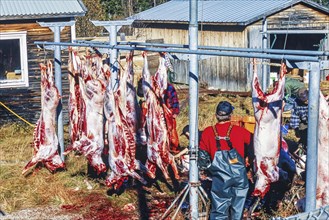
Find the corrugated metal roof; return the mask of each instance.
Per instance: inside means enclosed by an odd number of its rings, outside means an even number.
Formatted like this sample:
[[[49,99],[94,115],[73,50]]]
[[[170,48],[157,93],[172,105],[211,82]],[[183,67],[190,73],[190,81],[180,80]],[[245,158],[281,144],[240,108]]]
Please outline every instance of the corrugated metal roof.
[[[69,16],[80,16],[84,15],[87,10],[86,8],[80,0],[0,0],[0,20],[11,19],[24,18],[47,17],[51,17],[62,16],[60,17]]]
[[[228,23],[246,25],[259,19],[266,15],[266,16],[288,7],[297,3],[302,2],[329,13],[328,8],[307,0],[203,0],[198,0],[198,18],[199,22],[212,23]],[[173,0],[137,14],[131,17],[136,20],[151,21],[187,22],[189,21],[189,0]]]

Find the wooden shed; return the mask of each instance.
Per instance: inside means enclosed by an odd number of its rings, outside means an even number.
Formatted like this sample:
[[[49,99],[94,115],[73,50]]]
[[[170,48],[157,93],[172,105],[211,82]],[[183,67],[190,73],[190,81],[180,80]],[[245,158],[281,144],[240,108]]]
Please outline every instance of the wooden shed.
[[[40,110],[40,72],[39,63],[45,62],[46,59],[54,59],[53,51],[49,50],[46,51],[38,49],[34,42],[37,41],[54,41],[54,32],[48,27],[39,24],[69,24],[73,26],[65,26],[61,32],[61,42],[68,42],[75,39],[75,18],[78,16],[83,16],[87,11],[81,0],[58,0],[54,1],[34,0],[0,0],[0,103],[0,125],[6,122],[14,120],[18,120],[7,108],[24,118],[31,123],[35,123],[39,116]],[[62,79],[67,78],[67,53],[62,55]],[[67,102],[68,87],[67,80],[63,80],[63,103]]]
[[[201,0],[198,3],[198,12],[199,34],[198,45],[209,46],[248,48],[262,48],[262,39],[267,33],[267,49],[311,50],[328,50],[327,36],[329,32],[329,9],[312,1],[305,0]],[[134,20],[133,26],[134,34],[138,40],[145,40],[162,41],[169,44],[188,44],[189,6],[189,0],[173,0],[130,17]],[[216,56],[211,57],[201,56],[199,63],[199,71],[200,83],[205,85],[209,88],[232,91],[250,91],[251,75],[249,58]],[[188,56],[177,55],[178,59],[174,60],[175,82],[188,83]],[[279,63],[281,60],[266,60],[260,62],[267,66],[266,72],[269,78],[270,73],[278,71],[278,67],[269,63]]]

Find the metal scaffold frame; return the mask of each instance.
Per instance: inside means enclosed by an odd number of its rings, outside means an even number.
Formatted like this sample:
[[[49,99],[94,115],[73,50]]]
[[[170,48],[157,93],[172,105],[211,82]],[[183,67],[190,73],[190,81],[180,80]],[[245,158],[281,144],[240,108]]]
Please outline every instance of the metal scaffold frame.
[[[54,55],[55,77],[55,84],[59,91],[59,95],[62,96],[62,87],[61,66],[61,50],[60,45],[55,45],[54,51]],[[53,31],[54,35],[54,42],[59,43],[60,43],[60,34],[62,30],[63,30],[65,26],[71,26],[75,25],[75,21],[69,21],[67,22],[38,22],[38,24],[42,27],[47,27]],[[62,160],[64,161],[64,154],[63,156],[64,148],[64,136],[63,132],[64,128],[63,122],[62,105],[62,101],[60,101],[57,110],[57,125],[58,137],[60,149],[60,155]]]
[[[199,171],[197,165],[198,139],[198,102],[199,84],[198,61],[198,55],[226,56],[268,59],[287,60],[294,65],[300,65],[292,62],[304,60],[302,68],[309,70],[309,94],[308,117],[309,122],[308,137],[307,159],[306,200],[306,212],[314,210],[316,206],[317,157],[318,139],[318,117],[320,86],[320,70],[328,69],[328,61],[320,59],[323,56],[328,56],[329,52],[313,51],[291,50],[258,49],[238,48],[198,46],[198,24],[197,11],[198,5],[197,0],[190,0],[190,5],[189,10],[190,14],[189,29],[189,45],[139,43],[135,42],[116,42],[117,30],[117,26],[131,24],[131,21],[117,21],[104,22],[92,21],[96,25],[105,26],[110,33],[110,43],[80,41],[73,43],[60,42],[60,39],[53,42],[36,41],[34,44],[46,48],[53,45],[57,51],[68,46],[73,46],[97,48],[108,48],[111,54],[110,59],[111,68],[115,70],[116,66],[118,50],[133,50],[190,54],[189,61],[189,107],[189,130],[190,135],[189,144],[190,163],[189,178],[189,199],[191,215],[191,219],[199,219],[198,202],[198,187],[201,187],[199,183]],[[55,77],[60,79],[61,75],[60,68],[55,68]],[[58,127],[59,136],[63,137],[63,127]],[[60,60],[60,53],[55,52],[54,57],[55,60]],[[117,74],[112,74],[113,79],[112,82],[117,82]],[[55,35],[60,34],[60,28],[55,28]],[[56,84],[62,94],[61,85],[57,85],[57,79]],[[62,109],[59,109],[58,115],[62,115]],[[111,84],[114,89],[116,84]]]

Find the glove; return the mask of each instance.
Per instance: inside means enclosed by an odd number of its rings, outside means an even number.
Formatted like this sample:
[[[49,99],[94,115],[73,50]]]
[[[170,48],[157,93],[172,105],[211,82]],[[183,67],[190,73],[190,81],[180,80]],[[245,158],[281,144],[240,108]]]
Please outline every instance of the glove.
[[[203,150],[199,150],[198,153],[198,158],[197,165],[200,170],[208,170],[206,169],[210,168],[211,164],[211,160],[210,156],[208,152]]]

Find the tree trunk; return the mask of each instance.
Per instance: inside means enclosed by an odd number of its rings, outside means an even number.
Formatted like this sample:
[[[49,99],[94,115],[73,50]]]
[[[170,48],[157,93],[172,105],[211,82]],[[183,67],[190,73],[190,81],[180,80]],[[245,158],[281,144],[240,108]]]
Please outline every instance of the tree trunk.
[[[127,16],[127,14],[129,13],[127,13],[125,0],[121,0],[121,6],[123,10],[123,14],[126,18]]]
[[[127,5],[128,3],[127,7],[128,11],[128,16],[132,16],[134,12],[133,7],[133,0],[128,0],[128,1]]]

